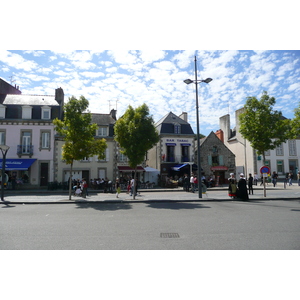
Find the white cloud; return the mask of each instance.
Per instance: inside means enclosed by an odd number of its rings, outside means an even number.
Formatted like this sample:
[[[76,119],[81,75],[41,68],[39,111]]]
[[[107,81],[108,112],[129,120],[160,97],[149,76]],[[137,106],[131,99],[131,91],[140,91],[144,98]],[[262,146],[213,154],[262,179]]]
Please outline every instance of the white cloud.
[[[165,58],[166,54],[166,52],[162,50],[141,50],[140,53],[140,57],[142,60],[144,64],[149,64],[162,59]]]
[[[26,71],[30,71],[35,70],[38,66],[38,64],[36,62],[24,59],[21,55],[7,51],[2,51],[1,49],[0,54],[0,61],[11,67],[18,69],[21,69]]]

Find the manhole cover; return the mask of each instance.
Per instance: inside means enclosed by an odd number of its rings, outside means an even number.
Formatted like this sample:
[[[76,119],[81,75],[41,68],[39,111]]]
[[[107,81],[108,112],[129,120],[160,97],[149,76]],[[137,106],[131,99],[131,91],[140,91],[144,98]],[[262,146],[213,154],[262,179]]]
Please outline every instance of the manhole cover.
[[[162,238],[179,238],[180,237],[178,233],[161,233],[160,236]]]

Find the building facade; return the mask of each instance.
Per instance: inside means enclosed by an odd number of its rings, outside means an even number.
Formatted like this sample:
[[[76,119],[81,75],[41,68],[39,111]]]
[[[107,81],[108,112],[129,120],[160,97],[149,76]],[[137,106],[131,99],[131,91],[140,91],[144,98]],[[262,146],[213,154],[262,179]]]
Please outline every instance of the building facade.
[[[104,159],[99,160],[97,156],[89,157],[79,161],[74,161],[72,172],[72,178],[76,180],[84,178],[89,182],[98,179],[107,179],[111,181],[115,179],[118,172],[116,158],[116,144],[114,140],[114,133],[113,128],[116,121],[116,110],[111,110],[110,114],[98,114],[92,113],[92,123],[97,124],[97,130],[95,133],[95,139],[105,139],[107,143],[107,147]],[[70,165],[67,165],[62,159],[62,147],[65,141],[56,134],[55,141],[55,152],[54,161],[55,165],[54,174],[54,180],[58,182],[67,182],[70,177]]]
[[[161,184],[162,186],[168,177],[182,177],[185,173],[190,174],[193,169],[194,161],[194,143],[195,135],[190,125],[187,120],[187,113],[183,112],[180,116],[176,116],[174,113],[170,112],[155,124],[155,126],[159,134],[160,138],[159,142],[154,147],[148,151],[147,156],[146,163],[149,167],[160,170]]]
[[[1,79],[0,89],[0,144],[10,146],[7,153],[5,170],[8,177],[15,177],[19,185],[36,186],[47,186],[49,181],[53,181],[54,177],[54,163],[53,159],[54,151],[54,128],[53,119],[57,118],[61,119],[63,116],[64,94],[63,90],[59,88],[55,90],[55,95],[24,95],[18,90]],[[2,167],[2,157],[1,159],[1,169]]]
[[[244,111],[243,107],[235,112],[236,126],[233,130],[230,127],[230,114],[225,115],[220,118],[220,128],[223,132],[224,138],[224,144],[236,155],[236,174],[240,173],[251,174],[257,173],[260,177],[260,169],[263,165],[267,165],[270,169],[272,174],[275,171],[281,179],[285,178],[287,173],[292,172],[295,179],[299,169],[300,147],[300,139],[289,140],[273,150],[269,150],[265,154],[266,161],[264,163],[262,156],[257,154],[255,150],[250,144],[249,141],[244,139],[241,135],[239,130],[240,126],[239,121],[239,115]]]
[[[228,183],[228,179],[230,175],[230,173],[235,172],[235,157],[234,153],[230,150],[214,132],[211,132],[208,136],[200,140],[200,161],[201,165],[202,173],[207,179],[212,178],[216,185],[220,185]]]

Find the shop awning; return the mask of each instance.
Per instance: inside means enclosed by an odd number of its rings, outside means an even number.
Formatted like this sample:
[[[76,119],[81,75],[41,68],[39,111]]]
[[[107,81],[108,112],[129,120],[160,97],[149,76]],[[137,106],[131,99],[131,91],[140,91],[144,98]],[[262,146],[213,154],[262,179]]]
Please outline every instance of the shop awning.
[[[135,170],[128,166],[118,166],[119,171],[131,172],[135,171]],[[139,166],[137,166],[137,171],[145,171],[143,167]]]
[[[28,170],[28,168],[37,160],[35,159],[6,159],[5,168],[5,170],[9,170],[7,171],[14,170]],[[0,169],[2,169],[2,160],[4,159],[0,159]]]
[[[188,165],[189,164],[179,164],[181,165],[176,165],[173,167],[171,168],[176,171],[180,171],[180,169]]]
[[[211,170],[214,171],[227,171],[228,169],[228,167],[224,166],[215,166],[211,167]]]

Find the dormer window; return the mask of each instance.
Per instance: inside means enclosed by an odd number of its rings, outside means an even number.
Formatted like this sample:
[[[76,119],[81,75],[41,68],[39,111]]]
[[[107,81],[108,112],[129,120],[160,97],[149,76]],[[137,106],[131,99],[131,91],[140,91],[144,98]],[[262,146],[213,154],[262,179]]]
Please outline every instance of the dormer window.
[[[49,120],[51,117],[51,108],[48,106],[43,106],[41,109],[41,118],[45,120]]]
[[[5,106],[1,104],[0,105],[0,118],[2,119],[6,118],[5,117],[6,106]]]
[[[99,127],[97,132],[97,136],[108,136],[107,131],[107,127]]]
[[[180,134],[181,132],[181,127],[179,123],[175,123],[174,126],[174,133],[176,134]]]
[[[32,119],[32,106],[22,106],[22,119]]]

